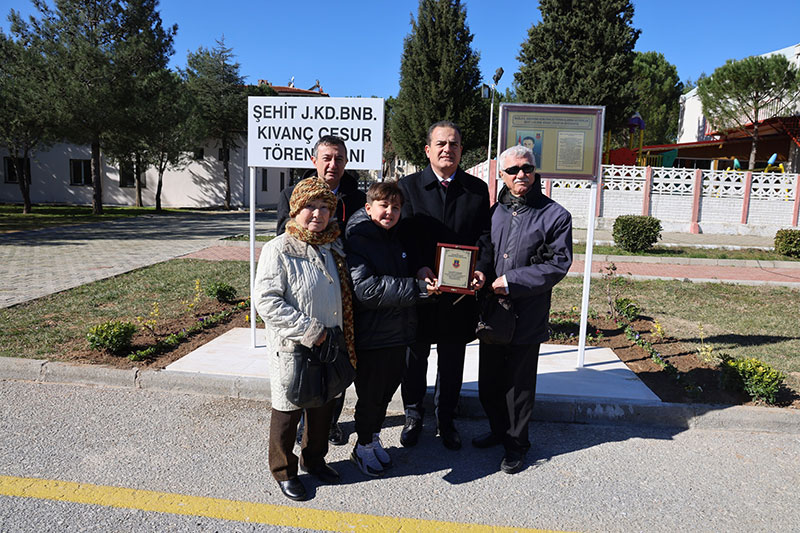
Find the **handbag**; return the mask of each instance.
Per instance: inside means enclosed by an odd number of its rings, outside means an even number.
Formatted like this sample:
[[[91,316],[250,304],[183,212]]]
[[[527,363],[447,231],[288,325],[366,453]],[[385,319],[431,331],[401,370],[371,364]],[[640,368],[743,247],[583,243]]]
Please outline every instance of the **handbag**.
[[[510,344],[513,339],[517,318],[511,298],[507,296],[491,293],[482,300],[478,324],[476,328],[476,335],[479,341],[489,344],[505,345]]]
[[[342,393],[355,379],[355,369],[350,362],[345,340],[341,328],[327,328],[326,340],[321,345],[310,348],[297,344],[292,354],[293,360],[292,373],[286,393],[286,397],[289,402],[302,408],[313,408],[320,407]]]

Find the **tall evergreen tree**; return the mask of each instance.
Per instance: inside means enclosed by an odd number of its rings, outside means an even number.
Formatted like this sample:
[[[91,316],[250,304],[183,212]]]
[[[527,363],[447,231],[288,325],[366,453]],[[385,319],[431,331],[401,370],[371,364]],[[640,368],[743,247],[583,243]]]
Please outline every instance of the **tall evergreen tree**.
[[[466,9],[460,0],[420,0],[417,19],[411,21],[413,31],[404,39],[404,50],[401,62],[400,89],[392,110],[390,129],[392,142],[399,155],[420,167],[427,164],[424,148],[428,126],[440,120],[452,120],[462,128],[464,150],[468,150],[483,145],[483,132],[488,130],[488,115],[484,116],[480,93],[481,74],[478,66],[479,54],[471,49],[472,36],[466,23]]]
[[[12,166],[18,182],[23,202],[23,213],[27,214],[31,212],[32,206],[30,192],[32,180],[29,161],[36,149],[55,141],[55,125],[59,120],[57,108],[54,104],[57,100],[56,87],[52,79],[52,70],[47,67],[46,59],[31,40],[13,39],[0,31],[0,144],[8,149]],[[15,21],[19,16],[12,12],[12,34],[16,28]]]
[[[798,106],[797,101],[800,94],[800,69],[791,64],[785,56],[776,54],[768,57],[752,56],[739,61],[729,60],[709,77],[699,79],[697,88],[705,116],[716,129],[723,131],[737,129],[748,134],[752,140],[749,161],[749,169],[754,168],[759,137],[759,123],[774,117],[788,116],[795,113]]]
[[[634,60],[634,75],[637,99],[637,110],[645,122],[644,141],[645,145],[674,143],[677,139],[680,99],[683,89],[676,67],[667,61],[661,53],[652,51],[643,53],[636,53]]]
[[[539,0],[542,21],[529,29],[528,38],[523,44],[518,58],[521,63],[520,71],[515,74],[518,101],[543,104],[606,105],[605,129],[612,130],[622,128],[634,111],[635,89],[633,74],[634,46],[641,31],[631,27],[634,11],[631,0]]]
[[[217,140],[221,143],[225,189],[225,209],[231,209],[231,195],[229,153],[231,149],[236,147],[241,131],[246,128],[247,94],[244,88],[244,79],[239,73],[239,63],[235,62],[232,50],[224,45],[224,40],[219,40],[213,49],[199,48],[197,52],[189,54],[184,75],[195,105],[192,115],[193,126],[197,140],[205,141],[211,139]]]
[[[20,22],[21,32],[43,44],[58,76],[56,82],[61,96],[57,103],[66,115],[62,134],[64,138],[78,144],[90,144],[93,190],[93,213],[102,214],[102,184],[101,147],[108,142],[110,134],[125,127],[130,99],[129,90],[137,76],[141,76],[145,65],[159,64],[165,66],[172,51],[172,43],[177,26],[164,31],[157,10],[158,0],[57,0],[51,9],[44,0],[32,0],[41,18],[31,17],[30,25]]]
[[[148,158],[148,139],[160,133],[153,130],[164,126],[163,116],[157,116],[162,110],[155,109],[154,102],[165,103],[160,91],[171,89],[170,80],[171,75],[167,70],[167,62],[173,52],[172,43],[178,26],[164,29],[157,9],[158,0],[128,0],[122,19],[122,40],[125,45],[120,47],[118,61],[128,66],[124,114],[120,118],[115,129],[107,135],[106,150],[116,162],[132,164],[137,207],[142,207],[142,179],[148,166],[154,162]],[[169,97],[174,99],[175,93],[170,93]]]

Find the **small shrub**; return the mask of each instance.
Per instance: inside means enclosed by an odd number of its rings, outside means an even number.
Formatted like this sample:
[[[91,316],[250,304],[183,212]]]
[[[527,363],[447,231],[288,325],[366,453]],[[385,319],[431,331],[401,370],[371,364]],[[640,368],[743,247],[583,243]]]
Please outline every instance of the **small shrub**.
[[[785,378],[783,374],[769,365],[755,358],[735,359],[725,354],[722,358],[722,384],[725,389],[736,391],[743,391],[755,401],[762,401],[768,404],[774,404],[779,390]]]
[[[791,257],[800,258],[800,230],[786,229],[782,229],[777,232],[775,236],[774,244],[776,252]]]
[[[130,348],[132,339],[137,329],[135,325],[129,322],[113,321],[109,321],[90,328],[87,335],[87,339],[92,349],[105,349],[114,354],[118,354]]]
[[[635,253],[649,249],[661,238],[661,232],[662,228],[660,220],[650,216],[628,215],[623,215],[616,218],[613,227],[613,237],[615,245],[629,252]]]
[[[223,282],[212,282],[206,287],[205,292],[207,296],[214,298],[223,303],[231,303],[235,300],[237,293],[236,289],[232,286]]]
[[[621,298],[617,298],[614,305],[616,312],[630,322],[636,319],[641,314],[641,307],[635,302],[629,298],[623,297]]]

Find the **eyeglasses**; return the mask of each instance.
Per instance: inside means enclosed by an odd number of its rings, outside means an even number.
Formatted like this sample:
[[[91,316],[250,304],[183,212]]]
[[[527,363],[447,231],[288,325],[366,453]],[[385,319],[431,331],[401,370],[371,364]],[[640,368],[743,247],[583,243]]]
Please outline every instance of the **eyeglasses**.
[[[513,166],[502,170],[506,173],[510,175],[517,175],[521,169],[526,175],[535,171],[535,166],[531,164],[526,164],[521,166]]]

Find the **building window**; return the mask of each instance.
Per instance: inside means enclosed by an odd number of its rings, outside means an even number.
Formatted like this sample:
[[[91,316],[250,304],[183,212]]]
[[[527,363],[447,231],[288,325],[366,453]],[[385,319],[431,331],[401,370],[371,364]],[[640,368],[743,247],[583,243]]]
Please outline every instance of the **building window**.
[[[261,190],[264,191],[268,191],[268,173],[267,169],[262,169],[262,186]]]
[[[134,188],[136,185],[135,179],[134,162],[127,160],[125,160],[120,163],[119,170],[119,186],[122,188]],[[146,177],[146,173],[142,172],[139,176],[142,188],[147,188]]]
[[[4,183],[19,183],[19,177],[17,174],[17,167],[23,165],[23,158],[17,158],[17,165],[15,166],[13,157],[4,157]],[[30,158],[25,158],[24,163],[28,176],[30,176]],[[30,184],[30,177],[28,181]]]
[[[197,161],[203,160],[204,158],[204,149],[202,148],[196,148],[193,152],[192,158]]]
[[[218,160],[221,161],[230,160],[230,150],[223,150],[221,147],[218,152]],[[224,156],[228,156],[225,159]]]
[[[70,185],[92,185],[91,168],[91,159],[70,159]]]

